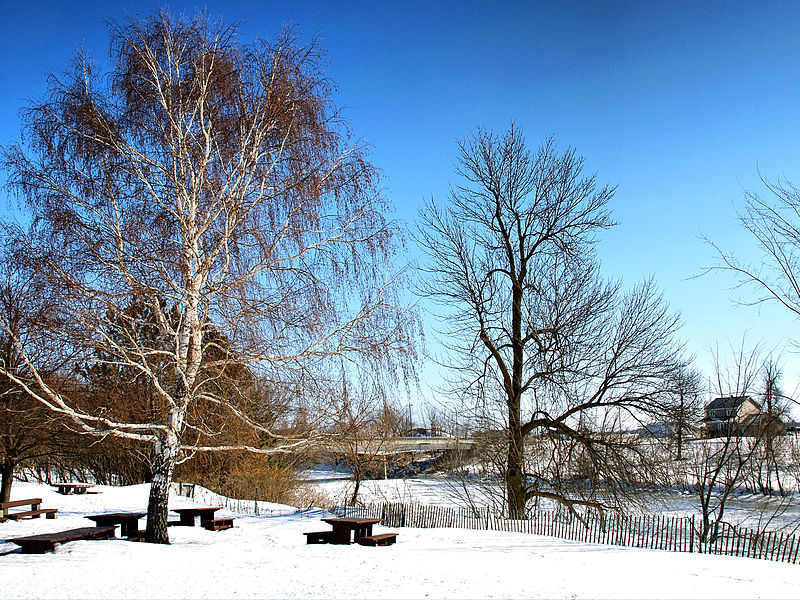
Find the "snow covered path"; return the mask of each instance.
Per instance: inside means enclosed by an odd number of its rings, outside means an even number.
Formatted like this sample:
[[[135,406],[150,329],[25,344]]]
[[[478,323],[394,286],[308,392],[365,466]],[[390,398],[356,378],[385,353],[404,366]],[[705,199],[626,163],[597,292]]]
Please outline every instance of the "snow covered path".
[[[65,544],[55,554],[35,555],[12,554],[0,557],[0,597],[24,598],[585,598],[800,598],[800,570],[798,566],[749,559],[673,553],[592,545],[532,535],[452,529],[398,529],[398,544],[388,547],[306,545],[303,532],[327,528],[319,521],[321,510],[297,515],[273,517],[237,516],[234,529],[218,532],[182,527],[170,528],[171,546],[160,546],[116,540]],[[12,498],[43,497],[43,506],[60,508],[58,521],[41,519],[0,524],[2,539],[39,532],[56,531],[89,524],[81,515],[95,512],[142,509],[146,505],[147,486],[112,488],[97,486],[105,493],[85,496],[58,496],[46,486],[16,484]],[[172,507],[193,504],[189,499],[174,497]],[[2,544],[1,551],[13,550],[13,545]]]

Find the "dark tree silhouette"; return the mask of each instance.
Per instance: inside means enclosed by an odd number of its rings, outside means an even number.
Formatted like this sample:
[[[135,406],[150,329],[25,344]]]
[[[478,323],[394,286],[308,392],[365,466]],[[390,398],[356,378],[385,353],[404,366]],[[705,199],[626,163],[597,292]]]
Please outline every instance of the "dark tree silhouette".
[[[479,412],[477,422],[504,432],[507,450],[502,466],[508,512],[512,518],[525,518],[528,500],[548,497],[571,508],[575,505],[604,506],[621,488],[615,485],[633,465],[626,457],[629,449],[620,436],[606,435],[603,429],[621,427],[617,416],[654,405],[668,375],[676,368],[678,351],[672,337],[678,323],[648,280],[627,293],[600,278],[594,249],[597,233],[613,225],[606,207],[615,189],[597,186],[595,176],[582,176],[582,161],[571,148],[560,154],[550,138],[534,152],[528,151],[522,133],[513,126],[500,135],[480,129],[469,139],[459,142],[458,184],[452,187],[449,205],[431,202],[421,211],[419,241],[428,255],[422,292],[441,305],[458,390]],[[578,472],[591,478],[590,487],[571,485]],[[544,460],[530,460],[525,447],[534,447]]]

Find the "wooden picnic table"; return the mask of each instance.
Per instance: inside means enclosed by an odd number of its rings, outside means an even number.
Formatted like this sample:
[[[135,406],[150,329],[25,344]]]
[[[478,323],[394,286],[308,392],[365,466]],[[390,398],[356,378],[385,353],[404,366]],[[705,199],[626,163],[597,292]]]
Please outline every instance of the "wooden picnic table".
[[[373,525],[381,522],[381,519],[367,518],[325,518],[321,520],[333,527],[330,543],[336,544],[345,544],[358,543],[362,537],[372,536],[372,531]],[[351,540],[351,531],[352,533],[352,543]]]
[[[180,520],[179,525],[188,526],[195,526],[196,516],[200,517],[201,526],[207,522],[214,521],[214,514],[217,510],[221,510],[223,508],[218,506],[216,507],[196,507],[172,509],[173,512],[177,512],[180,516]]]
[[[140,518],[146,516],[147,512],[118,512],[114,513],[106,513],[94,515],[87,515],[86,518],[94,521],[98,527],[103,526],[113,526],[120,525],[120,536],[128,538],[137,537],[139,533],[138,522]]]
[[[95,484],[71,482],[59,482],[52,485],[58,488],[58,493],[65,495],[74,494],[85,494],[90,488],[94,487]]]

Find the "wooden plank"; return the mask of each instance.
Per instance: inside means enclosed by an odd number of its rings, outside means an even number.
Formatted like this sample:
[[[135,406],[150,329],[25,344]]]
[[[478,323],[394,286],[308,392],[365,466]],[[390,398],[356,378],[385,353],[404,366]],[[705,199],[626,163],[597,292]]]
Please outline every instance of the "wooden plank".
[[[42,515],[45,515],[49,519],[53,519],[57,518],[58,509],[38,509],[40,510],[35,510],[16,512],[10,512],[5,516],[9,519],[16,520],[25,517],[37,518]]]
[[[65,543],[72,541],[86,540],[107,539],[113,535],[115,529],[114,525],[104,527],[91,527],[79,528],[65,531],[46,534],[40,534],[9,539],[5,540],[20,546],[21,546],[21,552],[26,554],[33,553],[38,554],[47,552],[53,550],[56,544]]]
[[[675,521],[674,517],[668,517],[667,521],[668,523],[668,549],[671,551],[675,551],[675,538],[676,536]]]
[[[733,534],[735,537],[734,556],[740,556],[739,551],[740,553],[740,549],[742,538],[741,533],[738,528],[734,527],[733,530]]]
[[[792,544],[794,547],[794,553],[793,555],[790,549],[789,553],[789,562],[793,564],[797,564],[797,554],[800,550],[800,538],[793,534],[792,539]]]
[[[42,503],[42,498],[34,498],[32,499],[27,499],[12,501],[4,502],[0,502],[0,509],[4,509],[27,505],[38,505]]]
[[[791,548],[794,537],[790,534],[786,533],[786,539],[785,543],[784,550],[781,560],[782,562],[786,562],[787,556],[787,552],[790,557],[791,553]]]

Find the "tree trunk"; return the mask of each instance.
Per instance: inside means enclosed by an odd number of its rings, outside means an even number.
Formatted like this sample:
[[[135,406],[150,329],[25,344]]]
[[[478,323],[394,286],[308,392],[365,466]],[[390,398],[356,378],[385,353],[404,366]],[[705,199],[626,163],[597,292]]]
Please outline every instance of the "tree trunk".
[[[511,387],[506,389],[508,397],[508,451],[506,477],[506,485],[508,500],[508,516],[512,519],[526,519],[527,483],[524,473],[524,439],[521,420],[522,379],[524,360],[524,346],[522,340],[522,288],[521,283],[525,278],[525,269],[521,267],[519,277],[512,280],[512,317],[511,321],[512,347],[512,366]]]
[[[510,406],[509,413],[508,449],[506,476],[506,488],[508,503],[508,515],[510,519],[526,519],[526,483],[524,477],[524,445],[520,421],[520,411],[518,407]]]
[[[8,502],[10,499],[11,486],[12,488],[15,466],[15,462],[10,460],[4,460],[0,468],[0,477],[1,481],[0,486],[0,502]]]
[[[153,467],[153,477],[150,489],[146,530],[146,541],[152,543],[169,544],[168,523],[168,506],[170,486],[179,450],[178,437],[171,428],[157,443],[155,451],[155,457]]]
[[[357,503],[361,482],[361,476],[360,469],[357,469],[354,473],[355,486],[349,502],[350,506],[355,506]]]

